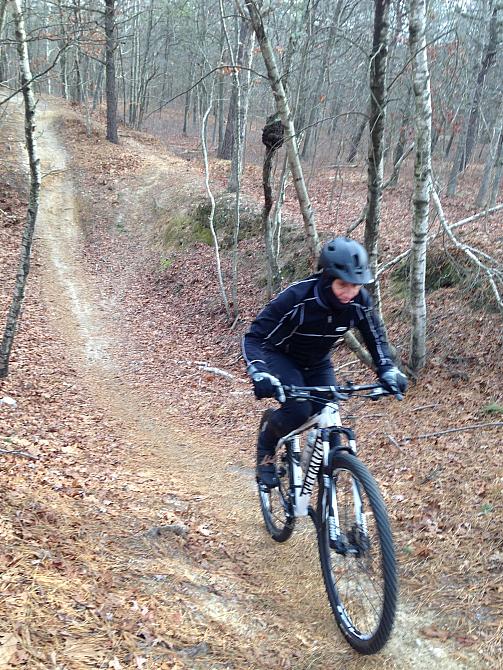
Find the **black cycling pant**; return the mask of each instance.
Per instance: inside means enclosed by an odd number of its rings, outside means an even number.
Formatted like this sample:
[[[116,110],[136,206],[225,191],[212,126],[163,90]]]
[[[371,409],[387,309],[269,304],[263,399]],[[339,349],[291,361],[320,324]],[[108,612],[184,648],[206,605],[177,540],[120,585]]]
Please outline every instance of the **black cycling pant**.
[[[315,366],[307,367],[302,367],[289,356],[277,351],[265,350],[268,371],[286,385],[308,386],[327,385],[336,385],[336,380],[334,371],[330,359],[325,359]],[[278,439],[304,424],[319,408],[308,401],[298,401],[294,399],[288,399],[285,403],[272,414],[259,438],[259,448],[268,451],[273,451]]]

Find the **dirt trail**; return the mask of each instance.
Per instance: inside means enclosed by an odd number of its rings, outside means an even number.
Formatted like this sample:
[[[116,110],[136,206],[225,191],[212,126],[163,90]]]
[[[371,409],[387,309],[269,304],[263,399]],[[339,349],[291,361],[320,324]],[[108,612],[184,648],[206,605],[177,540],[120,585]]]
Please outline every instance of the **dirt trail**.
[[[196,432],[187,434],[174,408],[160,402],[145,388],[130,385],[120,366],[128,354],[121,345],[120,333],[107,315],[113,313],[114,303],[101,292],[98,278],[90,275],[80,259],[81,239],[71,177],[64,149],[53,126],[55,113],[47,109],[40,115],[39,147],[45,176],[39,217],[38,240],[47,301],[55,329],[63,333],[71,359],[80,371],[83,383],[95,397],[97,405],[117,421],[126,439],[137,446],[134,454],[124,454],[124,468],[132,482],[138,477],[164,482],[167,493],[176,479],[180,489],[200,498],[201,511],[211,514],[212,524],[222,536],[243,550],[248,566],[255,564],[255,574],[249,581],[225,571],[208,575],[201,567],[198,603],[209,628],[225,621],[250,645],[263,645],[265,624],[269,647],[291,645],[298,655],[297,668],[407,668],[428,669],[435,667],[448,669],[482,667],[479,659],[458,655],[452,647],[433,644],[420,636],[419,630],[432,622],[414,612],[414,605],[402,603],[397,625],[391,642],[379,657],[361,658],[353,654],[341,639],[331,619],[322,586],[316,556],[314,531],[307,520],[286,546],[278,546],[267,537],[260,523],[252,471],[232,466],[218,447]],[[132,577],[138,572],[148,575],[154,573],[153,564],[159,557],[150,554],[146,543],[139,538],[126,543],[118,538],[114,550],[129,562]],[[153,510],[160,501],[153,495],[137,502],[146,510]],[[225,667],[202,659],[191,667]],[[221,595],[216,595],[207,588],[208,581],[218,588]],[[181,561],[179,570],[192,569]],[[270,626],[276,619],[278,627]]]

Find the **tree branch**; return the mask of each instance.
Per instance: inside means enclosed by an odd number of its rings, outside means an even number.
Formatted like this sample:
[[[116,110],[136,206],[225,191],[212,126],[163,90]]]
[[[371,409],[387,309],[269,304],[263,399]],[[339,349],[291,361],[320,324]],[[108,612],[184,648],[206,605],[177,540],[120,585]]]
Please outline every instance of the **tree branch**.
[[[477,257],[477,252],[496,265],[495,259],[459,241],[452,232],[451,228],[447,223],[438,194],[434,188],[432,188],[432,197],[436,207],[442,227],[453,244],[457,248],[464,252],[472,262],[480,269],[484,271],[495,296],[497,303],[503,312],[503,301],[493,275],[500,276],[501,272],[496,267],[489,267]]]
[[[497,211],[503,209],[503,202],[493,207],[466,218],[448,226],[451,231],[452,229],[475,221],[486,216],[488,216]]]
[[[59,51],[51,65],[43,71],[34,76],[27,82],[13,93],[6,98],[0,99],[0,106],[6,103],[20,93],[27,85],[31,85],[35,81],[41,78],[55,67],[55,66],[63,52],[67,50],[71,45],[67,44]]]
[[[401,442],[406,442],[415,439],[424,439],[428,438],[456,432],[460,432],[491,427],[503,427],[503,422],[490,422],[486,423],[475,424],[467,426],[448,429],[431,433],[424,434],[413,436],[408,436],[402,439]]]
[[[175,100],[185,95],[199,85],[203,81],[215,72],[219,70],[226,69],[233,71],[233,69],[247,70],[264,79],[267,81],[268,77],[251,68],[249,68],[239,65],[234,66],[226,64],[222,64],[213,68],[205,74],[189,88],[164,102],[158,107],[145,116],[145,120],[155,113],[160,111],[166,106]]]

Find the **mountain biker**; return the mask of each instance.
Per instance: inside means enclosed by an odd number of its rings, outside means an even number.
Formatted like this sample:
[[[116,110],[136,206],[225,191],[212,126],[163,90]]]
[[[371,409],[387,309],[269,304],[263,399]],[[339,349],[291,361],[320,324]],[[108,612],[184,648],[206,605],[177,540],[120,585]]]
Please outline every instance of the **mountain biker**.
[[[279,484],[274,458],[277,440],[302,425],[313,413],[312,403],[286,399],[282,385],[314,386],[337,384],[329,352],[350,328],[358,328],[375,364],[380,383],[389,391],[400,396],[407,389],[407,377],[395,366],[381,323],[373,309],[371,297],[363,285],[373,281],[365,249],[356,241],[341,236],[325,243],[319,258],[319,271],[285,289],[263,308],[243,337],[242,350],[257,399],[274,397],[282,404],[278,410],[266,410],[262,418],[257,444],[257,477],[265,487],[272,488]]]

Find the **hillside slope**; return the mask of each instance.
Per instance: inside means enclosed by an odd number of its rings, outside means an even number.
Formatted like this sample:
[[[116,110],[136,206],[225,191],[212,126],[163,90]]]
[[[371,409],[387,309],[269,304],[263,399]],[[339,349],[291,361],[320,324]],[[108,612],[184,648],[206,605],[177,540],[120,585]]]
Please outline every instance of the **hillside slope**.
[[[86,134],[77,113],[46,103],[39,118],[44,187],[35,251],[35,262],[9,379],[3,383],[0,395],[14,398],[17,406],[0,405],[0,435],[3,454],[0,564],[4,572],[0,600],[0,667],[63,668],[461,668],[497,667],[502,542],[494,526],[498,496],[498,432],[483,432],[483,444],[473,444],[474,433],[440,436],[428,441],[404,438],[486,419],[481,409],[496,398],[498,343],[492,334],[497,322],[494,316],[463,314],[455,300],[446,308],[447,290],[432,309],[434,343],[429,372],[402,404],[351,408],[361,435],[363,456],[378,475],[394,518],[402,572],[402,604],[396,631],[386,650],[376,658],[356,658],[337,634],[326,604],[309,521],[284,548],[271,542],[261,527],[252,474],[254,429],[263,407],[252,399],[239,362],[238,336],[263,298],[253,288],[259,246],[254,238],[244,241],[241,286],[243,319],[229,332],[212,271],[212,249],[200,242],[190,249],[168,250],[160,244],[159,222],[203,192],[201,168],[169,154],[155,140],[135,134],[117,148]],[[2,212],[2,309],[7,303],[14,273],[23,202],[16,199],[21,178],[22,117],[14,107],[2,130],[2,142],[12,147],[6,198],[13,208]],[[474,366],[463,337],[469,321],[472,342],[479,343]],[[232,380],[200,370],[201,361],[229,371]],[[355,366],[355,379],[369,374]],[[449,332],[437,325],[449,317]],[[401,331],[398,316],[391,331]]]

